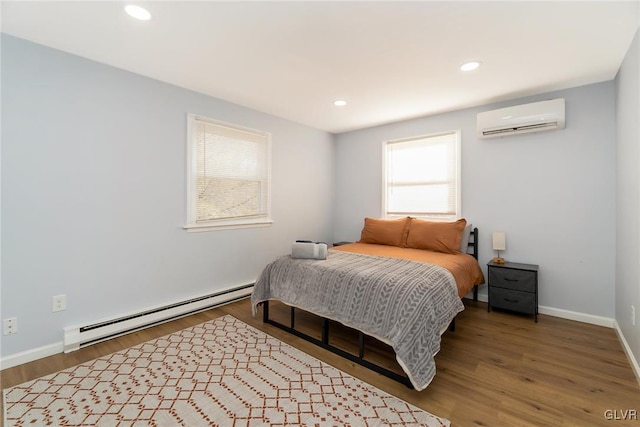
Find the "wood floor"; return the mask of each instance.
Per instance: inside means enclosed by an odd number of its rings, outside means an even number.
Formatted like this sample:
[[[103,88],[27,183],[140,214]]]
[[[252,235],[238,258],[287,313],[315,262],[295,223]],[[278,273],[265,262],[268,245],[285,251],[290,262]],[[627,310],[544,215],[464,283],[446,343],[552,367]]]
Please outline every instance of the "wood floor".
[[[269,325],[264,325],[260,316],[252,317],[248,299],[88,347],[67,355],[60,354],[2,371],[0,379],[3,389],[223,315],[229,314],[385,391],[439,416],[449,419],[454,426],[555,426],[640,425],[640,388],[614,330],[543,315],[534,323],[532,318],[493,310],[487,314],[486,304],[465,300],[466,310],[457,317],[455,332],[446,332],[442,338],[441,352],[436,356],[437,376],[426,390],[417,392]],[[368,355],[394,369],[397,365],[386,346],[379,345],[367,350]],[[336,343],[348,348],[354,340],[348,332],[336,331]],[[316,321],[312,316],[297,316],[296,325],[311,331]],[[638,414],[636,419],[629,419],[630,410]],[[272,312],[286,317],[286,312],[279,313],[275,305]]]

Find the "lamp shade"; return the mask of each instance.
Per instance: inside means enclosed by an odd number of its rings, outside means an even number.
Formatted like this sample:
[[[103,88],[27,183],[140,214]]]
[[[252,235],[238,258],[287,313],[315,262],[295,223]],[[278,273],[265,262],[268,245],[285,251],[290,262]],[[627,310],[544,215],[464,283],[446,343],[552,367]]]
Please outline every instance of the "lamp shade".
[[[506,248],[506,237],[504,232],[500,231],[496,231],[492,233],[493,246],[493,250],[500,251],[504,251]]]

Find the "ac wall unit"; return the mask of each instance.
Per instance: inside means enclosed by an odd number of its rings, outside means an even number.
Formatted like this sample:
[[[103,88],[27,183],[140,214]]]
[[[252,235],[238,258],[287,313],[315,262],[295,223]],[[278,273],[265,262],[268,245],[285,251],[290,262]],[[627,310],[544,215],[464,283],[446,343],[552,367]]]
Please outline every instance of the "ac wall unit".
[[[477,115],[477,136],[480,138],[492,138],[525,133],[536,132],[560,129],[564,129],[565,125],[565,102],[564,98],[558,98],[556,99],[520,105],[479,113]]]

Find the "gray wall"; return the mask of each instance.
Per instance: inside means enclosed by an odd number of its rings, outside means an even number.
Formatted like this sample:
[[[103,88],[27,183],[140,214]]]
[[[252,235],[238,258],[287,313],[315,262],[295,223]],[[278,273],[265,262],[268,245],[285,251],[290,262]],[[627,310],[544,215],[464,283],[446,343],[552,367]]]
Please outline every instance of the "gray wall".
[[[543,306],[610,318],[614,317],[616,149],[615,84],[611,81],[496,104],[401,122],[338,135],[336,146],[336,206],[334,240],[358,239],[364,216],[381,216],[382,143],[386,140],[457,129],[462,130],[462,214],[480,229],[480,261],[486,274],[486,264],[494,255],[491,248],[491,231],[506,231],[507,249],[503,256],[509,261],[540,264],[539,303]],[[566,98],[566,129],[543,133],[512,136],[499,139],[481,140],[475,136],[476,114],[481,111],[558,97]]]
[[[635,358],[636,362],[640,364],[640,173],[640,39],[640,32],[637,32],[615,80],[617,97],[617,134],[618,140],[617,177],[616,284],[616,320]],[[636,325],[632,326],[631,313],[632,304],[636,310]]]
[[[63,341],[63,328],[131,312],[254,281],[264,265],[275,256],[289,252],[292,240],[303,238],[330,241],[331,233],[334,149],[331,134],[5,35],[2,39],[2,318],[17,316],[19,333],[2,338],[2,357]],[[272,133],[272,207],[274,223],[271,227],[196,233],[184,232],[186,197],[186,113],[194,113]],[[67,294],[68,310],[55,313],[51,311],[52,295]]]

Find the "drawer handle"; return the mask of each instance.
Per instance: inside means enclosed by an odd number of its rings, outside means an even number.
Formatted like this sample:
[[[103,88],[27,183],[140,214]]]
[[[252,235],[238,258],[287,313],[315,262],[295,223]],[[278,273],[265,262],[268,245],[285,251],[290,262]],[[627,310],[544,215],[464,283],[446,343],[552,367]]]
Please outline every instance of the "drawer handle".
[[[518,303],[519,301],[520,300],[515,300],[507,298],[504,298],[505,301],[513,303]]]
[[[516,279],[513,279],[506,277],[505,276],[505,281],[513,282],[517,282],[520,280]]]

